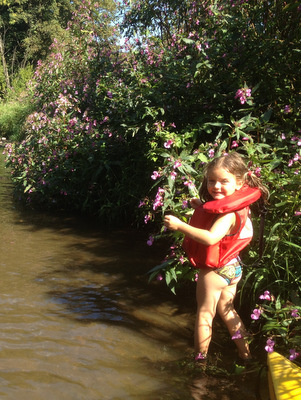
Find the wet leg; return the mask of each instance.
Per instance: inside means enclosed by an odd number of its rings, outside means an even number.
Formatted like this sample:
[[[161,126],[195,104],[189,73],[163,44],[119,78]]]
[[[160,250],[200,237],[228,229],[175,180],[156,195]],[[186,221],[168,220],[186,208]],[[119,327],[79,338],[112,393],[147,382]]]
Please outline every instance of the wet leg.
[[[218,276],[214,271],[208,269],[199,271],[196,294],[197,302],[197,310],[195,326],[195,336],[194,340],[195,344],[195,352],[206,355],[212,338],[212,325],[213,319],[216,313],[216,309],[223,289],[227,284],[225,280]]]
[[[217,306],[217,310],[219,314],[225,323],[231,336],[235,335],[238,329],[243,337],[244,338],[239,339],[235,339],[235,343],[238,349],[239,357],[243,359],[247,359],[251,358],[248,342],[244,337],[247,333],[244,325],[240,317],[234,307],[234,300],[237,288],[237,284],[233,284],[226,287],[222,290],[219,301]]]

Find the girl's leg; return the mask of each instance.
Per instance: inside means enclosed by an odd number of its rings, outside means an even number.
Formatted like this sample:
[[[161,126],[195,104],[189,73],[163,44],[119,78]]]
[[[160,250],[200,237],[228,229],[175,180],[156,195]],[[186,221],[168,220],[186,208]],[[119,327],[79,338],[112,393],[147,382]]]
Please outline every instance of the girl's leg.
[[[239,330],[243,337],[245,336],[247,332],[241,319],[234,307],[234,300],[236,293],[237,287],[237,283],[225,287],[222,291],[219,300],[217,307],[217,311],[225,323],[232,338],[232,336]],[[239,339],[235,339],[235,343],[238,349],[239,357],[243,359],[247,359],[251,358],[248,342],[243,338]]]
[[[202,269],[199,271],[196,291],[197,307],[196,321],[195,326],[195,336],[194,340],[195,344],[195,353],[201,353],[205,356],[207,354],[212,335],[212,322],[216,312],[217,305],[219,301],[222,291],[227,285],[226,281],[215,273],[213,270],[207,269]]]

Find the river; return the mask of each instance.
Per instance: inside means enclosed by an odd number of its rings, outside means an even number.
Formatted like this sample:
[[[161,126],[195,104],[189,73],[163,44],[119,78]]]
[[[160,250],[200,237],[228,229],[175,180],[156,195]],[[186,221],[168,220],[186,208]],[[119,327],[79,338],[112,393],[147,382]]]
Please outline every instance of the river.
[[[88,218],[57,213],[35,212],[18,208],[13,201],[9,171],[5,170],[1,157],[0,180],[1,232],[0,249],[1,278],[0,283],[0,400],[125,400],[186,400],[190,399],[245,400],[254,400],[255,396],[247,377],[219,374],[210,374],[199,371],[189,362],[193,348],[192,341],[195,305],[193,287],[184,288],[179,296],[171,295],[162,282],[148,283],[146,272],[160,261],[163,254],[160,249],[151,248],[146,245],[146,234],[131,229],[105,232],[96,221]],[[230,364],[233,351],[229,339],[223,338],[222,344],[216,339],[212,349],[223,358],[224,349],[229,358],[221,364]]]

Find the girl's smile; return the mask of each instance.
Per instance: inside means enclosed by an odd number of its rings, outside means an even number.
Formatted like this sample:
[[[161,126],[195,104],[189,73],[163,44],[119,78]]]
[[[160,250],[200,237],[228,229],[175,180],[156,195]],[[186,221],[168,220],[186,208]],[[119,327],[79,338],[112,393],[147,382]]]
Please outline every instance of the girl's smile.
[[[237,181],[236,177],[225,169],[217,167],[212,170],[208,175],[207,182],[207,188],[208,192],[214,200],[221,199],[234,193],[234,192],[242,187],[242,183]]]

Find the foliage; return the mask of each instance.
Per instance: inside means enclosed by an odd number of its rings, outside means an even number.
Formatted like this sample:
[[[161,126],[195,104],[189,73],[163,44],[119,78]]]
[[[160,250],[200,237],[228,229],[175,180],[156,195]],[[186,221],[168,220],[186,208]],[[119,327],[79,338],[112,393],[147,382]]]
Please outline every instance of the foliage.
[[[300,323],[301,315],[301,303],[295,305],[287,301],[283,301],[279,295],[276,299],[268,290],[258,297],[262,300],[256,307],[250,317],[253,319],[251,328],[255,337],[259,332],[266,340],[265,350],[268,352],[272,352],[276,349],[277,351],[282,353],[290,359],[299,362],[299,359],[297,359],[300,355],[301,344],[300,333],[301,327]]]
[[[12,85],[11,89],[8,90],[7,95],[8,93],[7,98],[10,100],[15,99],[19,99],[25,97],[27,97],[29,94],[27,90],[28,83],[33,77],[34,70],[31,64],[29,64],[24,67],[20,68],[19,68],[17,72],[13,75],[11,85]]]
[[[23,68],[29,63],[35,66],[38,60],[46,58],[49,53],[49,48],[54,39],[60,41],[64,41],[68,35],[67,25],[72,16],[73,12],[77,10],[82,1],[48,0],[43,2],[34,0],[16,1],[0,0],[0,39],[3,44],[4,51],[1,55],[2,64],[5,63],[8,69],[8,79],[18,72],[19,68]],[[105,0],[98,2],[91,0],[88,3],[93,5],[99,13],[104,9],[108,11],[115,8],[114,2],[109,0]],[[102,36],[108,35],[112,28],[106,24],[102,28]],[[8,90],[13,84],[8,81],[6,87]]]
[[[120,62],[127,62],[123,56],[115,52],[113,44],[99,37],[99,27],[106,21],[91,19],[95,10],[82,6],[78,13],[74,14],[73,21],[69,28],[74,33],[65,44],[54,42],[51,55],[45,64],[40,62],[35,74],[32,88],[36,111],[29,116],[26,124],[27,136],[21,143],[13,143],[8,146],[8,163],[12,168],[13,179],[16,183],[16,195],[29,203],[45,207],[66,207],[99,215],[101,219],[111,223],[123,220],[134,220],[128,204],[138,204],[138,194],[144,186],[147,163],[144,159],[139,159],[135,155],[144,153],[145,140],[143,136],[129,134],[128,140],[114,127],[126,126],[127,117],[116,113],[126,114],[123,93],[125,84],[120,84],[120,94],[116,95],[117,86]],[[116,118],[109,124],[112,112],[115,112]],[[134,86],[135,82],[130,75],[128,82]]]

